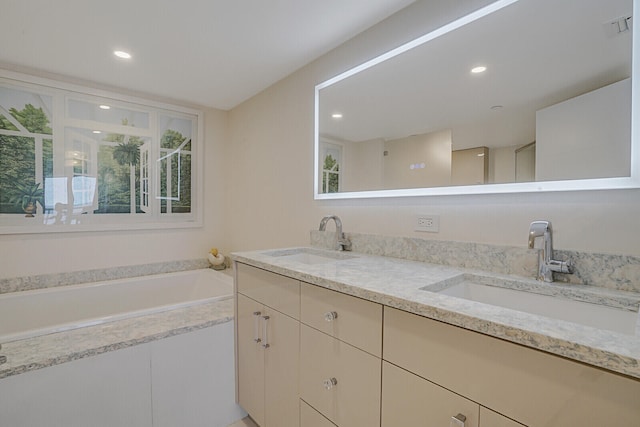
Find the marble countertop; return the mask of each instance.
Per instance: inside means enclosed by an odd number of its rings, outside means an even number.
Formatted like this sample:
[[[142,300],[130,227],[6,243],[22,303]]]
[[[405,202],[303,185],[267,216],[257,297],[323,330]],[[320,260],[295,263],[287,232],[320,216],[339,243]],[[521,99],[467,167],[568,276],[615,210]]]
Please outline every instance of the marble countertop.
[[[7,357],[7,362],[0,366],[0,379],[10,376],[58,364],[168,337],[227,322],[233,320],[234,310],[233,298],[193,306],[86,327],[10,342],[2,343],[0,354]]]
[[[435,285],[463,274],[488,274],[481,271],[350,252],[346,253],[312,248],[289,248],[281,250],[238,252],[231,254],[234,260],[290,277],[305,282],[427,317],[460,327],[630,376],[640,379],[640,335],[637,327],[634,336],[569,322],[422,290],[426,286]],[[601,298],[640,299],[640,295],[627,292],[614,291],[593,286],[550,284],[548,286],[563,287],[569,294],[572,289],[584,290],[592,295],[595,303]],[[313,259],[307,260],[275,255],[300,252],[335,258],[335,260],[313,264]],[[490,276],[509,280],[515,277],[490,273]],[[517,282],[528,281],[536,285],[536,280],[517,277]]]

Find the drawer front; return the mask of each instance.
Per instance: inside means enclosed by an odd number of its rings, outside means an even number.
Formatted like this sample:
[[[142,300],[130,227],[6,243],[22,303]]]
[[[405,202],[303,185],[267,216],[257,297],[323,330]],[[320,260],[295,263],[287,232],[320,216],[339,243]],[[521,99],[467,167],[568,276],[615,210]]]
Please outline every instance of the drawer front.
[[[300,400],[300,427],[336,427],[335,425],[322,415],[302,400]]]
[[[376,356],[381,358],[382,346],[382,305],[306,283],[301,283],[301,321],[306,324],[323,332],[355,346]]]
[[[380,422],[381,360],[352,346],[302,324],[301,329],[300,392],[300,397],[338,426],[378,426]],[[335,385],[330,381],[335,379]]]
[[[240,263],[236,263],[237,284],[236,284],[238,292],[247,296],[289,316],[299,320],[300,300],[300,282],[296,280],[264,270]]]
[[[481,427],[526,427],[524,425],[512,420],[505,417],[484,407],[480,407],[480,419]]]
[[[498,339],[398,310],[385,307],[384,320],[384,359],[526,425],[551,427],[611,425],[636,425],[640,419],[640,381],[612,373]]]
[[[464,427],[478,427],[479,405],[413,374],[387,362],[383,362],[382,417],[382,427],[415,426],[449,426],[451,418],[460,414],[466,417]],[[487,427],[495,427],[490,424],[486,424]]]

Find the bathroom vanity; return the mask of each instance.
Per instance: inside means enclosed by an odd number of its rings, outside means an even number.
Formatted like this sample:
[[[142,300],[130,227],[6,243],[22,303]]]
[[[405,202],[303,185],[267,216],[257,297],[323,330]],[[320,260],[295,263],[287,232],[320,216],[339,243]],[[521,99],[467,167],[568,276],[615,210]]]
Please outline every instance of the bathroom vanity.
[[[534,280],[393,258],[306,248],[235,253],[237,301],[237,367],[239,403],[261,427],[302,426],[306,427],[355,426],[443,425],[460,426],[588,426],[635,425],[640,421],[640,336],[637,331],[622,333],[482,303],[433,291],[464,277],[483,274],[497,280],[536,284]],[[632,301],[634,294],[602,290],[602,298],[629,297]],[[548,284],[560,288],[568,285]]]

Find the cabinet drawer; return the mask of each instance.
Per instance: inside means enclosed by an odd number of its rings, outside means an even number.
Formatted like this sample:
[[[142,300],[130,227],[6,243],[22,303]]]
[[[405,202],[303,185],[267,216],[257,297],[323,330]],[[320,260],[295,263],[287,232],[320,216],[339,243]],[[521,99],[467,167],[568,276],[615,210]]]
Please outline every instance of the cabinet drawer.
[[[381,358],[382,338],[382,305],[306,283],[301,283],[301,322],[377,356]]]
[[[238,292],[247,296],[287,315],[299,320],[300,300],[300,282],[296,280],[264,270],[236,262],[236,268],[237,280],[236,284]]]
[[[301,399],[300,404],[300,427],[336,427],[335,425]]]
[[[480,423],[481,427],[527,427],[515,421],[509,419],[503,416],[484,407],[480,407]]]
[[[374,356],[307,326],[303,324],[301,328],[300,393],[300,397],[338,426],[378,426],[380,422],[381,360]],[[331,379],[335,379],[335,384],[331,384]]]
[[[382,417],[382,427],[415,426],[449,426],[452,417],[462,413],[466,418],[464,427],[478,427],[479,405],[409,372],[387,362],[383,362]]]
[[[522,346],[405,312],[385,307],[384,320],[384,359],[404,368],[495,411],[529,426],[575,426],[637,425],[640,415],[640,381],[595,368]]]

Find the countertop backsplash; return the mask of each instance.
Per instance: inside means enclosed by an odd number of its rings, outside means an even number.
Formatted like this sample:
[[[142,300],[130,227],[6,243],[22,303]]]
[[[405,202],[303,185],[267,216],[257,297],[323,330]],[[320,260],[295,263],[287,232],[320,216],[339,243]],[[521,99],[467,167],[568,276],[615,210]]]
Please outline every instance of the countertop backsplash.
[[[536,275],[538,259],[537,250],[520,247],[492,245],[476,243],[433,240],[411,237],[384,236],[355,233],[344,233],[352,243],[352,251],[369,255],[384,256],[455,267],[478,269],[495,273],[513,275],[530,278]],[[575,274],[563,274],[555,273],[556,280],[562,282],[588,285],[624,291],[640,292],[640,257],[582,252],[554,249],[555,258],[561,260],[571,259],[575,266]],[[331,249],[335,247],[335,232],[311,230],[310,235],[310,243],[312,247]]]
[[[50,274],[34,275],[10,278],[0,278],[0,294],[13,292],[87,283],[151,275],[197,269],[208,268],[209,264],[206,258],[198,259],[184,260],[146,264],[113,267],[98,269]]]

